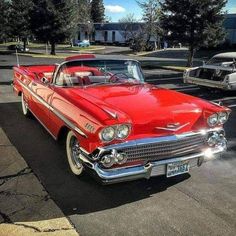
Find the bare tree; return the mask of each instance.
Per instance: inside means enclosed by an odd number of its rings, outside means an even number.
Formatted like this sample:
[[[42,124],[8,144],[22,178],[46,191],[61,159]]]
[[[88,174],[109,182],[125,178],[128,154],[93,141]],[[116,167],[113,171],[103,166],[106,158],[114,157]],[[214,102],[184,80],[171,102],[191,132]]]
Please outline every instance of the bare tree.
[[[83,31],[88,33],[88,38],[90,39],[92,34],[94,30],[94,26],[91,17],[91,1],[89,0],[78,0],[79,4],[78,18],[79,26],[78,28],[82,30]]]
[[[134,14],[127,14],[127,15],[119,20],[120,24],[120,32],[124,38],[127,43],[128,41],[131,47],[134,51],[142,51],[145,45],[145,38],[142,32],[143,32],[144,24],[140,23],[139,24],[137,20],[134,16]]]
[[[143,12],[143,16],[142,18],[145,23],[144,32],[146,39],[146,47],[148,47],[148,45],[151,39],[152,38],[160,44],[160,37],[162,34],[162,30],[160,26],[160,17],[161,15],[160,0],[140,0],[138,1],[137,1]]]
[[[122,35],[125,39],[127,41],[134,38],[136,34],[136,30],[134,26],[137,21],[137,20],[134,16],[134,14],[127,14],[127,15],[119,20],[121,28],[121,33]]]

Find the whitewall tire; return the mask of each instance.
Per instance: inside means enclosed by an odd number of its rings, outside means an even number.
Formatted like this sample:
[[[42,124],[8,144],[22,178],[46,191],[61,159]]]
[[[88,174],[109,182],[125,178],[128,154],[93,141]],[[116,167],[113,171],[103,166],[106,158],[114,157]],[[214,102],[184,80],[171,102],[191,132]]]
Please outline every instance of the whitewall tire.
[[[80,148],[78,140],[74,133],[71,131],[69,131],[67,135],[66,142],[66,150],[68,162],[70,168],[73,173],[74,174],[78,176],[82,174],[84,170],[84,168],[80,159],[79,158],[80,152]]]

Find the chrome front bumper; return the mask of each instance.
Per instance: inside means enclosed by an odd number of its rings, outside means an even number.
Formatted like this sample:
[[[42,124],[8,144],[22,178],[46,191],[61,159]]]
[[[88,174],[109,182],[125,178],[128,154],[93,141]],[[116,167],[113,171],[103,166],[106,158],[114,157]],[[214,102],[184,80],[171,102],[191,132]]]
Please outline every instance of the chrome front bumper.
[[[190,169],[194,167],[199,166],[204,162],[218,158],[220,154],[224,151],[222,148],[218,148],[210,149],[210,148],[205,151],[200,153],[183,157],[163,160],[158,161],[154,161],[148,162],[145,166],[141,165],[137,166],[127,167],[112,169],[104,169],[100,167],[98,163],[93,163],[88,160],[85,156],[81,155],[81,159],[84,164],[84,167],[100,181],[104,184],[109,184],[127,181],[135,180],[144,178],[148,179],[153,176],[165,175],[167,170],[167,164],[183,161],[189,161]]]

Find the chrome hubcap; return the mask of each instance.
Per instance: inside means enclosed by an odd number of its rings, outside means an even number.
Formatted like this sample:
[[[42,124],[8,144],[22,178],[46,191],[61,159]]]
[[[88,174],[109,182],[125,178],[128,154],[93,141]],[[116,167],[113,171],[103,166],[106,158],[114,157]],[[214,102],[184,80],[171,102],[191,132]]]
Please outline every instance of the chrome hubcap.
[[[79,144],[76,138],[77,137],[72,137],[70,141],[70,149],[71,155],[72,159],[71,157],[73,163],[76,167],[80,169],[81,167],[82,169],[82,165],[81,162],[79,158],[80,153],[80,149]]]

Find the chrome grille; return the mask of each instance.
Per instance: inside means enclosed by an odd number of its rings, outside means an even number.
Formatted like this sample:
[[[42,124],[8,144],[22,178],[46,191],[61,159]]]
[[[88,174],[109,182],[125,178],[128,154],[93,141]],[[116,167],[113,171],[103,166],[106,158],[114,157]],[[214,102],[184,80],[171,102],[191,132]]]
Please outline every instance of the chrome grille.
[[[204,148],[205,144],[205,136],[204,136],[200,134],[199,134],[191,136],[172,141],[168,141],[162,142],[141,144],[130,147],[125,147],[121,149],[119,149],[119,152],[123,152],[127,154],[128,158],[128,161],[141,160],[160,160],[165,159],[172,158],[198,152],[199,151]]]

